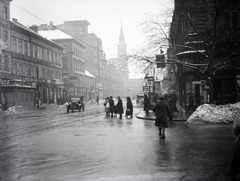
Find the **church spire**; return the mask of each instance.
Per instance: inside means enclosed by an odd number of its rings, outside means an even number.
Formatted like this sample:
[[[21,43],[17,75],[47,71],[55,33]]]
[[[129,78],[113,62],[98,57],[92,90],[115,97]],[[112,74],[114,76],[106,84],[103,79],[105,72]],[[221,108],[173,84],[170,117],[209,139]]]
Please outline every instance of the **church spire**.
[[[123,33],[123,30],[122,23],[121,21],[120,35],[119,36],[118,51],[118,58],[119,58],[126,55],[127,54],[126,50],[127,46],[125,42],[125,37]]]
[[[121,26],[119,40],[119,44],[125,44],[125,38],[123,32],[122,23],[121,21]]]

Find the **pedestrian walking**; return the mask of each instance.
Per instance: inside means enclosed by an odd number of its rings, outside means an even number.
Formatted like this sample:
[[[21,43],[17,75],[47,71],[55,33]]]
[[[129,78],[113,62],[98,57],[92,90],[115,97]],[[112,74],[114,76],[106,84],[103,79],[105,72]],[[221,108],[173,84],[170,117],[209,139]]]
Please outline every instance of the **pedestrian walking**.
[[[194,110],[194,106],[195,108],[194,103],[194,99],[192,95],[193,94],[190,94],[189,98],[189,102],[188,100],[189,104],[187,112],[191,111],[192,113]]]
[[[171,94],[168,94],[167,99],[168,97],[167,101],[169,108],[170,113],[169,117],[169,121],[172,121],[174,113],[174,102],[172,97]]]
[[[109,98],[107,98],[109,97],[105,98],[105,100],[103,104],[105,107],[106,117],[110,116],[109,115],[109,111],[110,107]]]
[[[216,105],[222,105],[223,104],[222,99],[221,93],[219,93],[218,92],[217,97]]]
[[[165,138],[165,128],[168,128],[168,119],[170,115],[169,107],[166,101],[165,101],[163,96],[161,96],[160,95],[159,100],[153,108],[153,112],[155,113],[156,118],[155,122],[155,126],[157,126],[159,130],[159,137],[161,138]]]
[[[99,96],[97,96],[96,99],[97,105],[99,105]]]
[[[110,111],[110,115],[113,119],[114,109],[115,109],[114,106],[114,101],[112,96],[110,96],[109,101],[110,106],[109,113]]]
[[[7,103],[7,99],[5,99],[4,104],[4,110],[7,110],[8,108]]]
[[[150,100],[147,95],[148,94],[144,94],[144,110],[147,117],[149,115],[150,105]]]
[[[131,119],[133,116],[133,105],[130,97],[127,97],[126,110],[125,115],[127,118],[129,115]]]
[[[176,94],[177,93],[173,92],[172,96],[174,104],[174,111],[179,112],[179,110],[177,108],[177,103],[178,99]]]
[[[122,101],[120,97],[118,97],[118,101],[116,107],[116,113],[119,114],[119,118],[122,119],[122,114],[124,113]]]
[[[233,133],[236,139],[235,146],[233,154],[232,162],[231,167],[231,174],[232,180],[236,181],[240,181],[240,116],[238,116],[234,118],[233,131]]]

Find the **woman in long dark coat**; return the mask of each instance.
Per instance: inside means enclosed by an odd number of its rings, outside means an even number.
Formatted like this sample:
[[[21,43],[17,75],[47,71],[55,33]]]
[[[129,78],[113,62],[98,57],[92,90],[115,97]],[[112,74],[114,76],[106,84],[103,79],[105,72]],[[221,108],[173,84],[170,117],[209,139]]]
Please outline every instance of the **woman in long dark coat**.
[[[122,101],[120,97],[118,97],[118,102],[116,108],[116,113],[120,115],[120,117],[118,118],[122,119],[122,114],[124,113]]]
[[[126,110],[125,116],[128,117],[129,115],[131,119],[133,115],[133,105],[131,100],[130,97],[127,97]]]
[[[114,105],[114,101],[112,97],[113,96],[110,96],[109,101],[110,106],[109,113],[110,111],[110,115],[113,119],[113,113],[115,112],[114,108],[115,110]]]
[[[168,128],[168,119],[170,115],[170,112],[169,107],[167,103],[167,102],[164,101],[164,97],[162,96],[160,96],[158,101],[153,108],[153,112],[154,112],[156,116],[155,127],[156,125],[159,129],[159,137],[164,138],[165,138],[165,128]]]

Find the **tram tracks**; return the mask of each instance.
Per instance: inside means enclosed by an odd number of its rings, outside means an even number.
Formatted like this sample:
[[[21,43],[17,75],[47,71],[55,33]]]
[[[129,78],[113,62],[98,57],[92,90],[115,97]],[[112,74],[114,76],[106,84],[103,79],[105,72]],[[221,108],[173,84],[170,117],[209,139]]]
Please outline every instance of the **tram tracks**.
[[[77,122],[82,121],[88,120],[96,117],[104,115],[104,111],[103,108],[95,108],[93,109],[87,110],[80,112],[73,112],[67,113],[57,110],[51,110],[53,111],[46,110],[35,112],[36,113],[31,112],[30,115],[26,114],[22,114],[22,113],[16,116],[9,116],[11,117],[5,119],[4,125],[5,127],[12,126],[11,132],[9,132],[7,128],[6,130],[2,127],[3,125],[4,124],[0,125],[1,129],[2,132],[7,131],[1,136],[0,141],[2,141],[8,139],[9,139],[20,136],[24,136],[38,133],[42,131],[53,129],[61,127],[72,124]],[[11,124],[8,124],[8,120],[7,119],[15,119],[15,121],[11,120]],[[3,136],[3,135],[8,135],[4,137]],[[85,124],[84,122],[81,123]]]

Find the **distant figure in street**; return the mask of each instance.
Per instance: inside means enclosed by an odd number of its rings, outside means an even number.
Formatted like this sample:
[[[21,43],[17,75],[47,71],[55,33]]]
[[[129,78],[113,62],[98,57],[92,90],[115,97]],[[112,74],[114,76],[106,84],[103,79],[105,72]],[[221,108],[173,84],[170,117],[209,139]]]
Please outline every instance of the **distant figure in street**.
[[[107,98],[109,97],[105,98],[105,102],[103,104],[105,108],[106,116],[107,118],[109,116],[109,112],[110,108],[109,98]]]
[[[167,101],[169,108],[170,113],[169,117],[169,121],[172,121],[174,112],[174,101],[171,95],[172,94],[168,94],[168,95],[167,99],[168,97]]]
[[[187,112],[192,111],[194,111],[194,99],[192,95],[192,93],[189,97],[189,104]]]
[[[97,94],[96,100],[98,106],[99,104],[99,96]]]
[[[240,181],[240,115],[239,115],[234,118],[233,131],[233,133],[236,139],[235,146],[233,154],[232,162],[231,167],[231,172],[232,180],[235,181]]]
[[[218,92],[217,97],[216,105],[222,105],[223,104],[222,99],[221,93],[219,93]]]
[[[176,103],[177,105],[177,100],[178,100],[177,96],[175,92],[173,92],[172,96],[174,104],[174,111],[179,112],[178,108],[177,110],[177,106]]]
[[[122,100],[120,99],[122,98],[118,97],[118,101],[116,107],[116,113],[120,115],[119,118],[122,119],[122,114],[124,113]]]
[[[114,106],[114,101],[112,97],[113,96],[110,96],[109,101],[110,106],[109,113],[110,111],[110,115],[113,119],[114,109],[115,109]]]
[[[153,108],[153,112],[155,113],[156,118],[155,122],[155,126],[157,126],[159,130],[159,137],[161,138],[165,138],[165,128],[168,128],[168,119],[170,115],[169,107],[167,103],[167,101],[166,103],[163,96],[161,96],[160,95],[159,100]]]
[[[7,99],[5,99],[4,106],[4,110],[7,110],[8,109],[7,104]]]
[[[149,115],[150,105],[150,100],[147,95],[148,94],[144,94],[144,110],[147,117]]]
[[[130,97],[127,97],[126,110],[125,116],[128,117],[129,115],[131,119],[133,116],[133,105]]]

